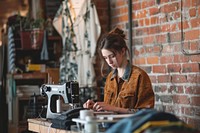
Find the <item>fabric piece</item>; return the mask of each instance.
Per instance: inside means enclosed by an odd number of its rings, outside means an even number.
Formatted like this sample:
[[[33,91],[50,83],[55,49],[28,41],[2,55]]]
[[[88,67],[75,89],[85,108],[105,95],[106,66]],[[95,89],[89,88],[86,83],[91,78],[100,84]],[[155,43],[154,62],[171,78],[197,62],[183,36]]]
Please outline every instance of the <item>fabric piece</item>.
[[[78,51],[77,53],[78,69],[78,80],[80,84],[80,87],[92,87],[96,86],[94,66],[95,55],[97,43],[97,41],[100,35],[101,31],[100,23],[99,22],[98,15],[96,10],[96,6],[89,0],[85,2],[84,2],[76,19],[74,23],[74,27],[76,38],[77,47]]]
[[[127,118],[125,118],[119,121],[107,130],[106,133],[123,133],[121,132],[128,133],[132,133],[146,123],[150,121],[162,121],[167,120],[173,122],[181,121],[174,115],[170,113],[164,112],[160,112],[153,109],[145,109],[138,111],[136,114]]]
[[[56,15],[53,21],[53,24],[55,28],[61,36],[62,37],[63,45],[63,54],[61,58],[60,59],[60,74],[61,82],[65,82],[68,80],[76,80],[79,82],[79,86],[82,87],[95,87],[96,85],[95,77],[94,64],[96,48],[97,41],[101,31],[100,25],[95,5],[89,0],[82,2],[80,2],[80,8],[79,13],[75,14],[73,9],[73,5],[69,5],[71,4],[65,0],[62,4],[58,10]]]
[[[166,133],[166,132],[171,133],[199,133],[200,131],[199,131],[196,129],[194,129],[182,121],[175,122],[171,122],[167,120],[163,121],[150,121],[146,123],[138,129],[133,133],[161,133],[165,132]]]
[[[16,53],[15,52],[15,48],[14,37],[13,39],[14,35],[13,37],[13,31],[11,27],[9,27],[8,30],[8,72],[13,73],[15,72],[15,68],[16,68],[15,63],[15,59]]]
[[[40,56],[41,60],[48,60],[49,59],[48,52],[47,43],[47,39],[45,38],[47,38],[46,34],[46,30],[44,30],[43,44],[41,54],[41,58]]]
[[[60,59],[60,83],[65,83],[68,81],[77,79],[77,63],[75,55],[76,55],[76,45],[73,38],[74,38],[73,27],[72,28],[73,23],[72,19],[72,15],[70,11],[69,4],[67,0],[64,0],[60,6],[53,21],[53,25],[58,32],[61,36],[62,38],[63,50],[62,55]]]

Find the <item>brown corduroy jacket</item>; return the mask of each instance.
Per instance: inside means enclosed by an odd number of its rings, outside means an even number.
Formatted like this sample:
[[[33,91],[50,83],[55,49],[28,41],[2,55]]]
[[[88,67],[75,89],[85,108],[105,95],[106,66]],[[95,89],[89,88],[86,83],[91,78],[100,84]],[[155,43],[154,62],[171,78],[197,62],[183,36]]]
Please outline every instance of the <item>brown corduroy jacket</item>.
[[[104,89],[104,102],[117,107],[132,109],[152,108],[154,107],[154,93],[152,89],[152,85],[149,77],[145,71],[140,68],[136,66],[131,66],[133,65],[128,64],[125,70],[125,73],[123,77],[122,78],[124,81],[121,87],[121,89],[118,88],[117,78],[116,74],[116,70],[112,72],[111,71],[107,77],[106,82]]]

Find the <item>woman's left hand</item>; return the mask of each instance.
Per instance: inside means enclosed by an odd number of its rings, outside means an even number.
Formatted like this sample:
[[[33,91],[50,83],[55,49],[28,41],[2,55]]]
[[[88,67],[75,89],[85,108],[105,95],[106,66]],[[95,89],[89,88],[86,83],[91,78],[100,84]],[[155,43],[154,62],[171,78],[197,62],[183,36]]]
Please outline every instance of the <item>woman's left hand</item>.
[[[114,110],[116,107],[105,103],[103,102],[97,102],[93,105],[93,109],[97,111],[114,111]]]

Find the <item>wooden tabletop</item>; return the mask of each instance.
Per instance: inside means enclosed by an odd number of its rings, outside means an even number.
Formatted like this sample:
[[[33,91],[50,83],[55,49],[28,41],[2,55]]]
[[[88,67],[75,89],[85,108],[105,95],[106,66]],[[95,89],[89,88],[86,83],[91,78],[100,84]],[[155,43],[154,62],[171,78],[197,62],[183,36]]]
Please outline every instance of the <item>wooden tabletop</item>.
[[[28,119],[28,130],[31,131],[39,133],[79,133],[74,131],[69,131],[61,129],[56,129],[51,127],[51,122],[45,119],[37,118],[33,119]]]

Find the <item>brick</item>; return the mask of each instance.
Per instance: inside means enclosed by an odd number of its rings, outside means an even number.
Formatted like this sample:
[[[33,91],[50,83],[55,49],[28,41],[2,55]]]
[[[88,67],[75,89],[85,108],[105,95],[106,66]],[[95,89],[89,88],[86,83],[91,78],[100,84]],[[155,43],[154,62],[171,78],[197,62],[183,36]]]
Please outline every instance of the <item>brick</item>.
[[[192,40],[199,39],[199,30],[189,30],[191,31],[186,31],[185,34],[185,41],[189,41]]]
[[[150,66],[140,66],[140,68],[142,68],[147,74],[151,73],[152,69],[152,67]]]
[[[140,28],[136,29],[135,32],[136,36],[139,36],[145,34],[145,33],[144,29]]]
[[[170,34],[171,42],[181,42],[181,33],[179,32],[175,33]]]
[[[123,6],[127,4],[126,1],[120,0],[118,0],[115,2],[115,6],[118,7]]]
[[[200,14],[200,5],[198,8],[198,14]]]
[[[200,25],[200,18],[192,18],[190,21],[192,28],[199,27]]]
[[[147,37],[143,37],[143,44],[153,44],[155,41],[155,37],[153,36],[145,36]]]
[[[187,21],[183,21],[182,24],[183,29],[188,29],[189,27],[189,23],[191,23]],[[181,22],[178,23],[179,30],[181,30]]]
[[[146,53],[151,53],[155,55],[156,53],[160,54],[161,48],[159,45],[153,45],[155,46],[150,46],[145,48]]]
[[[166,73],[167,72],[166,67],[165,65],[157,65],[155,66],[156,65],[152,66],[153,68],[153,73]]]
[[[160,63],[163,64],[172,63],[173,62],[173,58],[175,57],[171,56],[163,56],[161,57],[160,58]]]
[[[159,19],[157,16],[153,16],[155,17],[151,17],[150,20],[150,24],[153,25],[160,23],[159,22],[158,23]]]
[[[122,14],[126,14],[127,16],[128,9],[127,5],[126,7],[123,7],[119,9],[121,15]]]
[[[167,91],[167,87],[165,86],[158,85],[160,86],[156,86],[155,85],[154,90],[156,93],[161,93],[159,92],[163,93],[166,93]]]
[[[170,86],[169,90],[168,88],[168,93],[173,94],[177,93],[178,94],[183,94],[184,93],[183,86],[179,86],[173,85],[174,86]]]
[[[173,102],[179,104],[190,104],[190,100],[187,95],[173,95]]]
[[[160,54],[162,47],[161,45],[154,45],[153,47],[153,51],[156,55],[156,53]]]
[[[140,65],[147,64],[145,62],[145,58],[139,57],[141,58],[138,58],[134,59],[135,64]]]
[[[163,32],[172,32],[177,30],[177,26],[175,22],[174,24],[166,24],[161,26],[161,31]],[[171,34],[172,34],[173,33],[171,33]]]
[[[179,64],[169,64],[168,66],[167,64],[167,69],[169,73],[178,72],[180,73],[181,71],[181,65]]]
[[[198,6],[200,5],[200,1],[198,0],[191,0],[192,6],[195,6],[193,7]]]
[[[171,76],[167,75],[162,75],[157,77],[158,79],[158,83],[167,83],[171,82]]]
[[[192,41],[194,42],[190,42],[190,50],[196,52],[197,48],[198,49],[200,45],[198,42],[199,41]]]
[[[188,117],[186,122],[187,122],[189,126],[195,129],[199,129],[200,125],[200,120],[198,119],[199,115],[195,117],[194,115],[193,118]]]
[[[182,113],[182,114],[194,116],[195,112],[195,108],[191,107],[181,107]]]
[[[180,44],[178,44],[180,43],[176,44],[173,46],[174,50],[174,53],[179,53],[180,55],[180,52],[182,49]]]
[[[145,47],[145,50],[147,54],[149,54],[153,52],[153,47],[151,46],[147,47]]]
[[[139,47],[138,52],[139,57],[140,56],[144,54],[145,54],[145,48],[143,47]]]
[[[162,51],[162,53],[172,53],[174,51],[173,46],[169,45],[164,45]]]
[[[189,58],[191,62],[200,62],[200,60],[199,55],[192,55],[194,56],[190,56]]]
[[[147,29],[147,33],[150,34],[154,34],[158,33],[158,35],[161,31],[160,26],[153,26],[148,28]]]
[[[189,61],[189,57],[182,54],[180,55],[174,55],[174,63],[181,63],[188,62]]]
[[[170,0],[160,0],[160,4],[164,4],[172,1]]]
[[[191,105],[198,106],[200,106],[200,101],[199,103],[200,99],[200,96],[191,96]]]
[[[148,13],[147,10],[140,10],[134,13],[134,18],[136,19],[148,17],[147,16]]]
[[[150,25],[150,21],[149,18],[145,18],[144,20],[143,18],[145,26],[149,26]]]
[[[159,8],[157,7],[151,7],[150,6],[149,11],[150,16],[155,15],[159,13]]]
[[[200,64],[198,63],[186,63],[182,65],[182,71],[183,73],[194,72],[200,72]]]
[[[197,83],[200,83],[200,75],[198,74],[189,74],[187,77],[187,83],[195,83],[193,84]]]
[[[172,83],[187,83],[187,76],[185,75],[172,75]]]
[[[136,11],[141,9],[141,3],[139,2],[132,4],[132,8],[135,12]]]
[[[152,83],[156,83],[156,76],[150,75],[149,76]]]
[[[171,95],[162,95],[160,98],[162,102],[168,103],[172,103],[173,99]]]
[[[156,42],[159,43],[166,43],[166,35],[160,34],[156,35],[155,39],[156,37]]]
[[[189,13],[190,17],[195,17],[196,15],[196,8],[191,8],[193,9],[189,9]]]
[[[142,45],[143,44],[142,39],[143,38],[134,38],[133,40],[133,44],[138,45]]]
[[[175,12],[173,18],[174,16],[174,20],[176,20],[180,18],[181,17],[181,13],[178,11],[179,12]]]
[[[139,50],[135,48],[133,52],[134,54],[134,56],[138,56],[139,54]]]
[[[168,112],[174,112],[174,108],[173,110],[174,106],[170,105],[166,105],[165,107],[165,111]]]
[[[120,22],[127,22],[128,21],[128,17],[125,13],[125,15],[119,17]]]
[[[185,0],[183,3],[183,7],[181,8],[185,9],[188,8],[192,6],[191,1],[192,0]]]
[[[141,5],[142,9],[149,7],[153,7],[151,6],[155,5],[155,0],[149,0],[141,2]]]
[[[160,24],[163,24],[167,22],[168,20],[167,19],[167,15],[163,13],[159,13],[163,15],[159,16],[159,20]]]
[[[175,3],[170,3],[165,5],[161,7],[160,11],[163,13],[168,13],[176,11],[179,9],[179,3],[177,2]]]
[[[199,95],[200,93],[200,88],[197,84],[196,86],[186,86],[185,89],[185,93],[188,94],[194,94]]]
[[[139,24],[138,25],[140,26],[144,26],[144,22],[145,24],[144,20],[146,19],[142,19],[138,20]]]
[[[159,62],[159,57],[155,56],[150,56],[152,57],[147,57],[147,63],[150,64],[158,64]]]

